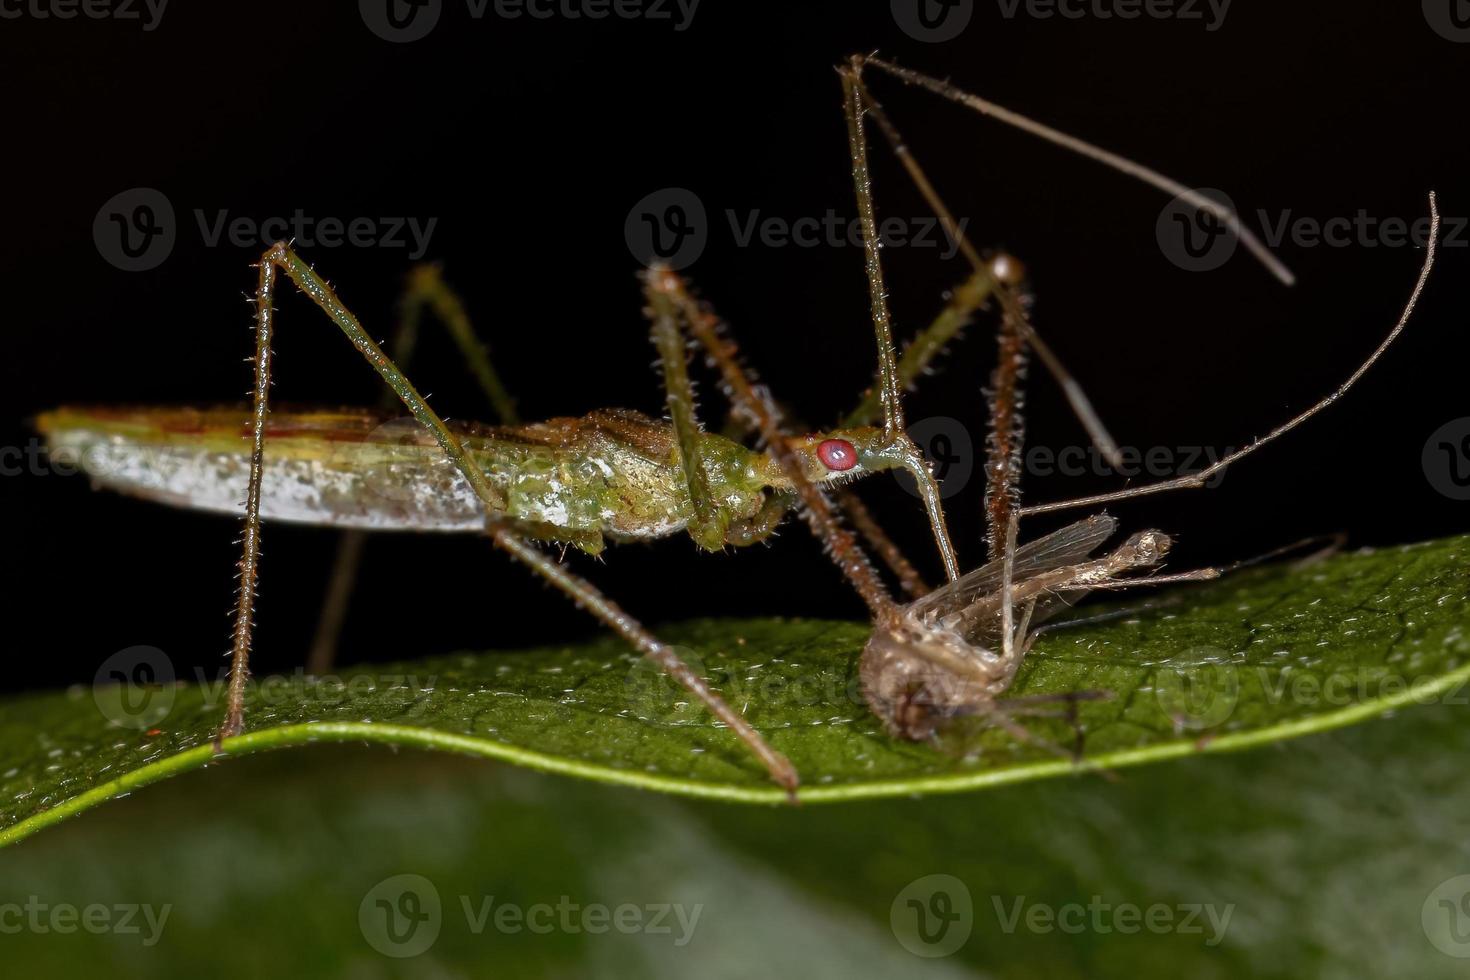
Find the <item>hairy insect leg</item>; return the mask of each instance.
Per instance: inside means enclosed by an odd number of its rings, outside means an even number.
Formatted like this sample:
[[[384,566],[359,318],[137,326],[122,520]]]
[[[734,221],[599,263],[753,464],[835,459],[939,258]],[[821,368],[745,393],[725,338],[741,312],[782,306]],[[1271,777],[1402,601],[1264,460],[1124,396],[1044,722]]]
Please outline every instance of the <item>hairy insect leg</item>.
[[[880,103],[873,99],[862,80],[861,71],[866,59],[855,57],[851,61],[851,73],[867,111],[878,125],[893,152],[945,230],[974,270],[970,281],[975,291],[995,295],[1003,313],[1022,334],[1062,390],[1073,412],[1103,457],[1116,467],[1122,465],[1121,453],[1081,385],[1036,330],[1030,318],[1022,289],[1024,275],[1020,263],[1010,256],[1001,254],[986,260],[970,241]],[[909,360],[909,353],[926,354],[930,346],[923,333],[902,360]],[[940,320],[930,330],[940,326]]]
[[[753,426],[767,450],[794,487],[802,505],[802,512],[816,537],[826,545],[829,555],[865,602],[876,620],[894,615],[896,605],[852,533],[842,526],[832,505],[819,487],[808,479],[801,462],[788,444],[779,411],[763,389],[757,388],[752,374],[740,363],[734,344],[728,340],[717,317],[694,299],[678,274],[663,266],[654,266],[644,274],[646,294],[655,317],[670,316],[682,324],[705,350],[711,365],[719,372],[726,395],[733,406]]]
[[[787,495],[771,495],[753,518],[731,521],[726,532],[726,541],[730,544],[739,547],[749,546],[766,540],[772,535],[793,505],[793,501]]]
[[[1405,328],[1419,300],[1435,262],[1440,221],[1435,193],[1429,195],[1430,225],[1424,260],[1412,291],[1398,319],[1387,335],[1349,377],[1330,393],[1305,410],[1239,449],[1229,453],[1197,473],[1103,494],[1026,506],[1021,511],[1023,516],[1110,503],[1177,489],[1201,488],[1216,474],[1292,430],[1330,406],[1350,390],[1364,374],[1374,366]]]
[[[958,561],[948,533],[938,486],[921,452],[907,434],[902,403],[903,384],[900,379],[895,358],[891,321],[883,275],[863,120],[865,109],[855,71],[849,68],[839,70],[844,92],[844,105],[853,181],[864,245],[865,268],[878,357],[878,386],[885,436],[909,458],[906,467],[914,478],[928,513],[932,532],[949,580],[954,582],[959,576]]]
[[[401,371],[407,369],[417,345],[423,314],[427,308],[443,324],[492,408],[498,424],[511,425],[519,421],[515,405],[489,358],[488,351],[473,329],[463,301],[443,279],[441,268],[434,264],[422,264],[411,268],[398,304],[398,320],[388,352]],[[307,674],[320,675],[331,669],[345,624],[367,540],[367,532],[351,528],[341,534],[306,664]],[[399,404],[391,391],[385,391],[380,407],[386,411]]]
[[[790,762],[773,748],[670,649],[590,583],[567,570],[515,532],[512,526],[494,516],[505,504],[482,470],[470,459],[459,440],[322,279],[284,243],[275,244],[261,257],[257,307],[256,383],[253,391],[252,461],[247,496],[240,592],[234,632],[226,720],[217,740],[239,733],[243,727],[243,703],[259,567],[260,520],[259,507],[268,402],[271,340],[274,330],[274,300],[278,271],[284,274],[331,318],[405,405],[414,418],[432,433],[444,453],[465,478],[487,511],[486,529],[494,544],[533,570],[598,619],[687,688],[758,757],[773,779],[794,796],[799,777]]]
[[[725,546],[728,520],[724,510],[711,494],[701,452],[702,434],[698,419],[694,387],[688,371],[688,346],[679,325],[679,312],[673,305],[651,295],[648,311],[651,338],[657,351],[662,369],[666,403],[678,444],[681,464],[693,511],[687,533],[704,549],[717,552]]]

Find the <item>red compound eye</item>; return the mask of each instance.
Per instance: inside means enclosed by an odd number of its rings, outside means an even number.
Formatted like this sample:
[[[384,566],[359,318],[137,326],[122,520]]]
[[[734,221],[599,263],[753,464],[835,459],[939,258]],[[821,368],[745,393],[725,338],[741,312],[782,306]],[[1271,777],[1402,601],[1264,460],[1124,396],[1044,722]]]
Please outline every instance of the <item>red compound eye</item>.
[[[855,447],[848,441],[841,439],[829,439],[820,443],[817,448],[817,455],[822,464],[832,471],[847,471],[857,465],[858,459]]]

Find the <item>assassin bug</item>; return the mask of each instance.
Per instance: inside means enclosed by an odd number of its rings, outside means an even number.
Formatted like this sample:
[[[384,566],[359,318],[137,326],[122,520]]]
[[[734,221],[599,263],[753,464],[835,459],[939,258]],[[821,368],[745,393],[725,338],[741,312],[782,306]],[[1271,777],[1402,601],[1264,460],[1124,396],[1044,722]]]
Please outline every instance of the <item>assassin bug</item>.
[[[481,427],[445,424],[320,276],[283,242],[262,255],[256,299],[255,383],[250,411],[60,410],[41,420],[53,446],[79,450],[100,482],[176,504],[234,511],[237,480],[246,478],[245,523],[224,738],[241,731],[263,515],[348,527],[397,526],[483,531],[501,548],[571,597],[690,690],[749,747],[779,784],[795,792],[795,769],[670,650],[601,592],[535,547],[533,540],[563,541],[595,553],[607,537],[650,537],[685,529],[705,548],[760,539],[797,499],[884,626],[896,604],[873,598],[887,593],[851,535],[839,526],[820,489],[881,469],[906,468],[919,485],[949,579],[959,577],[933,478],[903,428],[901,390],[987,296],[998,300],[1011,333],[1024,339],[1053,370],[1094,440],[1107,451],[1112,445],[1078,388],[1032,330],[1013,286],[1014,262],[985,260],[966,247],[976,271],[932,328],[921,334],[902,362],[894,357],[879,265],[864,152],[853,151],[879,357],[878,386],[847,428],[798,438],[783,432],[773,407],[735,361],[729,344],[673,273],[656,267],[645,276],[654,339],[663,363],[669,423],[619,411],[524,426]],[[378,372],[423,430],[412,447],[394,446],[389,465],[365,439],[377,416],[361,413],[270,414],[268,399],[277,292],[282,274],[315,302]],[[721,372],[738,410],[753,423],[767,445],[765,455],[699,430],[681,330],[689,330]],[[360,466],[323,474],[323,441]],[[849,148],[861,142],[862,103],[849,92]],[[303,476],[307,497],[294,499],[280,476]],[[634,494],[609,507],[608,482]],[[866,426],[875,399],[883,414],[883,428]],[[907,168],[917,171],[901,142],[895,145]],[[897,554],[877,537],[879,554]],[[493,400],[496,388],[477,370]],[[894,567],[913,593],[915,583]]]

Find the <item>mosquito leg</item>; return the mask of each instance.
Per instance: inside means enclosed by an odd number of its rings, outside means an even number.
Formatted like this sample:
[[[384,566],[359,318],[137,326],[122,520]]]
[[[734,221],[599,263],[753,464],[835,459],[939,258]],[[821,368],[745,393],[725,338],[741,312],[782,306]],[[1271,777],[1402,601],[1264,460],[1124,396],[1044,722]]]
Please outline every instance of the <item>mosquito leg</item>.
[[[1220,569],[1211,567],[1192,570],[1180,573],[1153,575],[1134,578],[1124,578],[1084,586],[1088,590],[1118,590],[1144,586],[1151,586],[1192,582],[1211,581],[1220,578],[1222,574]]]
[[[954,582],[959,576],[958,561],[948,534],[938,487],[921,453],[906,433],[902,401],[902,387],[895,360],[890,313],[888,309],[880,255],[881,244],[878,236],[863,122],[865,111],[856,70],[847,68],[839,70],[845,97],[845,111],[853,181],[863,235],[866,274],[879,363],[878,386],[885,436],[895,445],[905,449],[910,461],[907,465],[915,480],[928,513],[932,531],[949,580]]]
[[[998,298],[1003,314],[1011,318],[1061,388],[1073,412],[1103,457],[1116,467],[1123,466],[1121,453],[1082,387],[1031,323],[1022,288],[1023,271],[1019,262],[1004,254],[986,260],[969,240],[896,127],[862,82],[861,71],[866,59],[854,58],[852,62],[855,79],[867,109],[912,181],[961,253],[974,269],[973,279]]]
[[[1228,227],[1269,272],[1284,284],[1292,285],[1294,276],[1241,221],[1233,210],[1147,167],[966,92],[947,82],[896,65],[874,56],[856,56],[854,60],[877,68],[909,84],[917,85],[956,103],[964,105],[980,113],[1140,180],[1202,211],[1209,213]]]
[[[1089,507],[1177,489],[1203,487],[1212,476],[1290,431],[1336,402],[1378,361],[1407,325],[1421,295],[1435,261],[1440,221],[1435,193],[1431,192],[1429,199],[1431,225],[1427,241],[1424,261],[1410,296],[1397,321],[1388,334],[1358,368],[1332,392],[1307,409],[1254,440],[1243,448],[1227,454],[1198,473],[1104,494],[1027,506],[1020,511],[1024,516],[1081,507]]]
[[[591,584],[567,570],[516,533],[511,526],[494,515],[502,511],[505,502],[484,473],[467,454],[460,441],[321,278],[284,243],[277,243],[262,256],[257,306],[256,384],[254,388],[252,462],[246,505],[246,530],[241,566],[241,586],[235,626],[227,716],[220,738],[239,733],[243,726],[243,689],[247,673],[255,586],[258,576],[260,523],[259,510],[264,440],[268,407],[270,344],[274,326],[273,302],[279,270],[331,318],[392,389],[416,420],[431,432],[448,459],[454,463],[487,510],[486,529],[494,544],[535,571],[679,681],[746,744],[765,766],[772,777],[793,796],[799,781],[794,767],[665,645]]]
[[[427,308],[443,323],[491,406],[498,424],[513,425],[519,421],[514,403],[489,358],[488,351],[473,330],[462,300],[444,281],[439,266],[424,263],[411,269],[398,305],[398,322],[388,351],[401,372],[407,369],[417,345],[423,313]],[[367,533],[357,529],[342,531],[306,664],[307,674],[320,676],[331,669],[347,617],[367,541]],[[390,391],[385,391],[379,407],[388,412],[399,403]]]

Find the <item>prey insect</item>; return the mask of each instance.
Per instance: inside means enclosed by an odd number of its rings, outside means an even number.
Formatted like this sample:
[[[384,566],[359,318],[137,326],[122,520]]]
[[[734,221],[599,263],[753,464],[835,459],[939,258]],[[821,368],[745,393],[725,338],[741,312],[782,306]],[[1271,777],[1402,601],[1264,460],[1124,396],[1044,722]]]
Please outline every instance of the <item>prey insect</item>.
[[[959,718],[984,717],[1021,740],[1039,741],[1013,719],[1049,700],[1079,700],[1097,692],[1002,701],[1034,639],[1033,627],[1089,591],[1207,580],[1219,576],[1221,569],[1206,568],[1172,574],[1157,574],[1173,542],[1157,529],[1135,533],[1113,552],[1093,557],[1117,528],[1115,519],[1099,513],[1020,547],[1017,543],[1020,516],[1128,499],[1167,490],[1201,487],[1208,476],[1284,435],[1335,402],[1374,365],[1407,325],[1433,267],[1439,227],[1438,205],[1432,192],[1429,198],[1431,226],[1423,264],[1403,311],[1385,338],[1335,391],[1200,474],[1088,497],[1021,508],[1019,499],[1020,453],[1023,430],[1020,408],[1028,335],[1011,308],[1004,310],[998,335],[999,360],[991,379],[986,509],[991,561],[974,571],[906,604],[896,603],[877,580],[856,541],[842,528],[815,483],[800,487],[813,530],[823,539],[872,613],[874,630],[858,664],[866,701],[892,736],[913,741],[933,740],[946,725]],[[958,242],[964,237],[899,134],[866,89],[861,70],[870,63],[969,105],[973,98],[951,86],[871,59],[855,57],[842,70],[855,181],[868,246],[870,286],[876,303],[884,292],[873,221],[863,120],[871,115],[895,147],[916,184]],[[768,439],[776,440],[774,420],[766,418]]]

